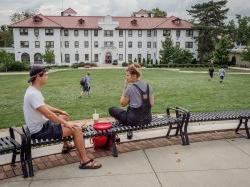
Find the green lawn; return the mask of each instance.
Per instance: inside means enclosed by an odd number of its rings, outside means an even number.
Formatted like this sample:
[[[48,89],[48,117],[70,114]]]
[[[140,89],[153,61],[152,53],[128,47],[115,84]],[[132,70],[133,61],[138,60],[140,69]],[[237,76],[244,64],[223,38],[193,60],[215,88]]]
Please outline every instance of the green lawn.
[[[237,109],[250,109],[250,75],[226,75],[225,82],[221,85],[217,76],[213,81],[208,81],[208,75],[196,73],[184,73],[160,70],[144,70],[143,75],[144,79],[152,85],[154,91],[156,103],[153,109],[153,113],[164,113],[166,106],[181,106],[194,111],[213,111]],[[79,83],[81,76],[85,74],[87,70],[69,70],[49,74],[49,81],[43,91],[44,96],[48,104],[64,109],[69,113],[74,120],[86,118],[90,118],[95,108],[101,117],[108,116],[107,109],[111,106],[118,106],[118,102],[120,97],[123,86],[124,70],[89,70],[92,77],[91,97],[79,99],[80,87]],[[0,75],[0,83],[1,87],[0,94],[0,128],[7,127],[14,125],[19,125],[23,123],[22,103],[25,90],[28,85],[26,82],[28,75]]]

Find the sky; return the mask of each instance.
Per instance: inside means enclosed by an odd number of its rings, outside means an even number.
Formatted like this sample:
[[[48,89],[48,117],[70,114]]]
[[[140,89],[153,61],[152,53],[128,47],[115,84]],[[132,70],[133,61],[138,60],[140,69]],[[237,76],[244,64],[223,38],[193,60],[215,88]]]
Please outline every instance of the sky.
[[[27,10],[35,10],[39,13],[46,15],[60,15],[60,12],[70,7],[76,11],[78,15],[85,16],[103,16],[107,15],[116,16],[130,16],[132,12],[137,11],[141,9],[145,9],[150,10],[150,9],[158,7],[163,10],[166,11],[168,16],[174,15],[183,19],[190,19],[190,17],[186,11],[186,10],[191,8],[192,5],[203,2],[208,2],[208,0],[0,0],[0,25],[6,24],[10,24],[10,15],[16,12]],[[229,20],[234,19],[236,14],[240,14],[244,16],[250,16],[250,0],[228,0],[227,7],[230,9],[227,15]]]

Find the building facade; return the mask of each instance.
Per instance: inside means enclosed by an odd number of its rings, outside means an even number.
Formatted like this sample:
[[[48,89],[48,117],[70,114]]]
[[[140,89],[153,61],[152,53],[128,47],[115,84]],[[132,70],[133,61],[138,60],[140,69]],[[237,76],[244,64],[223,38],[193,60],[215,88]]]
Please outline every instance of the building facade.
[[[83,62],[93,62],[98,64],[103,63],[111,63],[115,60],[119,63],[131,61],[142,61],[143,59],[152,59],[154,63],[160,56],[159,52],[162,46],[161,42],[163,41],[167,35],[170,35],[174,44],[188,50],[197,58],[197,44],[194,38],[198,36],[198,31],[193,30],[191,23],[173,16],[161,18],[155,18],[143,16],[131,17],[94,16],[76,16],[76,12],[70,8],[65,11],[59,16],[46,16],[39,14],[35,16],[10,25],[13,29],[14,41],[15,60],[27,60],[34,64],[39,64],[43,63],[42,56],[45,52],[46,47],[52,49],[55,55],[55,64],[62,65]]]

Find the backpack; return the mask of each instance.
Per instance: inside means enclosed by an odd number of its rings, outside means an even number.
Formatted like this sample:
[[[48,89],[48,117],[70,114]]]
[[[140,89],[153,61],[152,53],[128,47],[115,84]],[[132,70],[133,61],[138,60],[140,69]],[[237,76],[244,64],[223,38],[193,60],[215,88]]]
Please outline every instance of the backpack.
[[[85,77],[81,79],[80,84],[80,85],[84,87],[86,83]]]

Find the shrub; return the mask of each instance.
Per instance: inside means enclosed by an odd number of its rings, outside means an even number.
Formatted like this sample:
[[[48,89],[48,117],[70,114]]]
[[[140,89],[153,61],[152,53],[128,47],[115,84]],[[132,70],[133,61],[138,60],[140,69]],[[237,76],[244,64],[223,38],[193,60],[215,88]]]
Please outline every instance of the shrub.
[[[93,67],[97,67],[98,66],[97,63],[90,63],[90,66]]]
[[[114,60],[112,64],[113,65],[118,65],[118,61],[116,60]]]
[[[127,67],[128,65],[128,63],[124,62],[122,63],[122,67]]]

